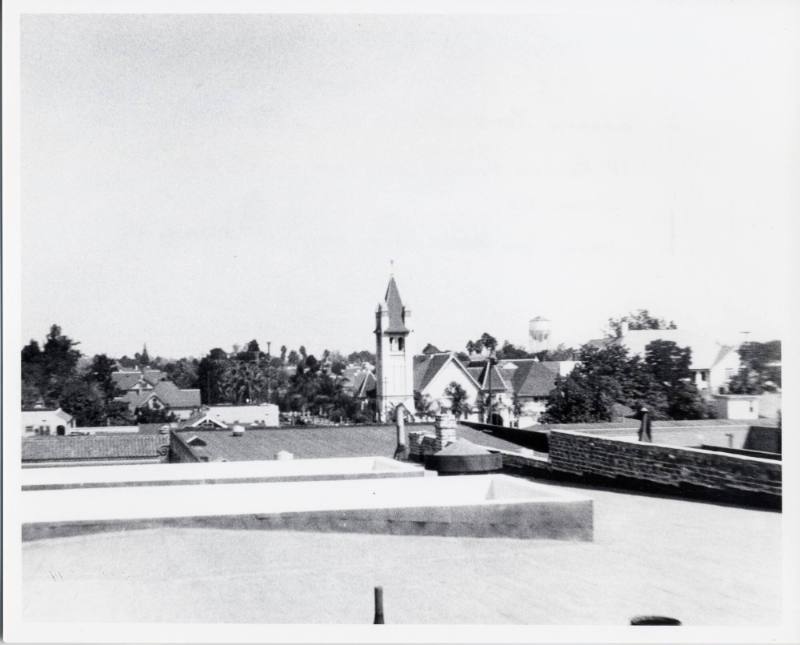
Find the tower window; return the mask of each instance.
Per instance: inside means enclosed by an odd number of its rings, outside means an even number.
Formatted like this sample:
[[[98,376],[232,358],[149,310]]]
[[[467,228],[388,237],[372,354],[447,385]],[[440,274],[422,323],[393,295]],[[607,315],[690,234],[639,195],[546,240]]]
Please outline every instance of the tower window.
[[[393,351],[395,350],[395,339],[394,337],[390,337],[390,350]]]
[[[401,338],[398,338],[398,349],[399,351],[403,351],[404,349],[404,340],[401,336]]]

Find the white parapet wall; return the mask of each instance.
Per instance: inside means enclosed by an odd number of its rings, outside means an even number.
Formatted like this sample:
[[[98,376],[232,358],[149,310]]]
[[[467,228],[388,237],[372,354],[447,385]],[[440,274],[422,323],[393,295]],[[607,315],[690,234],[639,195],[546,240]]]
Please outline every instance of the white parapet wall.
[[[46,468],[26,469],[21,472],[22,491],[76,488],[97,488],[202,484],[255,483],[261,482],[374,478],[387,477],[401,477],[436,476],[418,465],[398,461],[384,457],[356,457],[352,458],[333,458],[231,462],[88,466],[80,468]]]
[[[475,475],[471,476],[353,479],[216,485],[204,484],[160,486],[76,488],[22,491],[23,540],[69,536],[96,532],[179,526],[236,529],[273,529],[311,531],[591,540],[593,535],[592,500],[553,487],[503,475]]]

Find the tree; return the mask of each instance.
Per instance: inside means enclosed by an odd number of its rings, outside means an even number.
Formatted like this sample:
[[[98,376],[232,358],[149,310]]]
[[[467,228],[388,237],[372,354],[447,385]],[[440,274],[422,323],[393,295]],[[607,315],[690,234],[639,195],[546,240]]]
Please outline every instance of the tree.
[[[608,321],[609,331],[607,335],[612,338],[619,338],[622,334],[623,323],[627,322],[630,330],[643,330],[650,329],[657,330],[676,329],[677,327],[673,320],[668,322],[664,319],[660,319],[653,316],[645,309],[639,309],[638,311],[629,313],[628,315],[615,319],[611,317]]]
[[[105,425],[107,417],[103,395],[96,384],[78,379],[72,379],[64,385],[59,401],[60,407],[65,411],[74,416],[77,426],[96,426]]]
[[[374,353],[367,350],[360,351],[352,352],[347,355],[346,359],[348,363],[357,363],[355,364],[366,362],[370,363],[371,365],[375,365],[377,361],[376,356]]]
[[[420,391],[414,389],[413,395],[416,414],[423,419],[427,419],[432,416],[432,409],[433,401],[428,394],[423,396]]]
[[[566,378],[557,378],[555,387],[548,398],[547,408],[542,420],[546,423],[566,423],[608,421],[612,420],[614,403],[618,403],[634,408],[645,404],[653,413],[654,418],[663,418],[667,403],[662,390],[644,362],[638,356],[628,357],[626,347],[615,345],[602,349],[586,345],[582,348],[579,355],[579,362]]]
[[[208,355],[201,360],[198,367],[198,384],[201,391],[201,399],[204,404],[215,404],[225,401],[225,396],[222,391],[222,382],[223,376],[228,366],[228,358],[226,352],[220,348],[215,348],[210,351]]]
[[[445,390],[445,394],[451,401],[451,412],[458,418],[468,413],[467,394],[463,387],[458,383],[453,380]]]
[[[532,357],[536,358],[540,361],[571,361],[576,360],[579,350],[568,347],[563,344],[559,344],[555,349],[549,350],[544,350],[531,354]]]
[[[781,373],[781,341],[775,340],[764,343],[756,342],[750,342],[742,344],[738,351],[742,365],[739,371],[731,380],[727,389],[733,394],[760,394],[764,392],[774,392],[779,390],[782,384]]]
[[[287,348],[284,344],[280,348],[280,360],[281,364],[285,363],[286,360]]]
[[[43,354],[37,341],[32,340],[21,350],[21,370],[22,392],[22,403],[23,407],[31,407],[37,404],[42,398],[42,393],[46,385],[46,380],[43,367]]]
[[[182,358],[176,361],[167,363],[164,367],[164,370],[167,375],[168,379],[174,382],[176,386],[182,389],[190,389],[199,387],[199,363],[196,359]]]
[[[288,355],[287,361],[289,365],[296,365],[298,364],[300,360],[300,356],[299,355],[295,350],[291,350]]]
[[[58,400],[67,382],[75,376],[76,367],[81,356],[81,352],[73,348],[79,344],[63,334],[61,328],[54,324],[51,328],[43,348],[41,359],[43,382],[42,393],[46,401],[51,404]]]
[[[532,358],[533,355],[524,350],[522,347],[511,344],[508,340],[503,342],[501,347],[497,352],[497,358],[502,359],[521,359]]]
[[[93,357],[92,362],[86,377],[88,382],[96,384],[100,391],[106,403],[112,400],[119,393],[112,377],[112,373],[117,371],[114,361],[105,354],[98,354]]]
[[[467,342],[465,348],[469,354],[480,353],[485,349],[490,352],[494,351],[498,343],[495,337],[486,332],[484,332],[478,340],[474,341],[471,340]]]

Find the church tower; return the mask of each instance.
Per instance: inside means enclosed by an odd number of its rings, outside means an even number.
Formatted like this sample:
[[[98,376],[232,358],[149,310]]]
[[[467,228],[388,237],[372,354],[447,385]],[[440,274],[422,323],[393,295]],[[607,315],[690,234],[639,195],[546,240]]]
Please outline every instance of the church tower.
[[[414,410],[413,385],[413,353],[410,341],[411,331],[408,327],[411,313],[403,304],[393,275],[389,282],[383,302],[378,304],[376,312],[376,357],[377,403],[379,419],[383,423],[391,420],[391,410],[397,405],[402,403],[412,414]]]

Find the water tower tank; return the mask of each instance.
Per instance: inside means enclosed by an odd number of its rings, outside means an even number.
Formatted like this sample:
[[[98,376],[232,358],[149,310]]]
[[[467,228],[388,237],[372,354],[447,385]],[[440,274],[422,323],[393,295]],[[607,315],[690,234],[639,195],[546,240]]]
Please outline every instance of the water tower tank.
[[[549,320],[543,317],[539,316],[529,321],[529,334],[531,339],[539,342],[543,342],[549,338],[551,330],[551,325]]]

